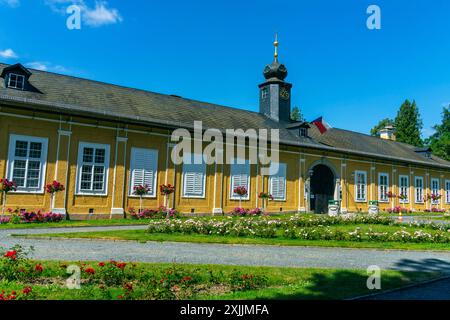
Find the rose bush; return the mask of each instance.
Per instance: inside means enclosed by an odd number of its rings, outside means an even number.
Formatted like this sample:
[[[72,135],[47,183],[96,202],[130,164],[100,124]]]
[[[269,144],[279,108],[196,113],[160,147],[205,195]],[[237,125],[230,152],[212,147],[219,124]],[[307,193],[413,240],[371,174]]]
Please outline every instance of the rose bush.
[[[157,219],[174,218],[178,218],[180,217],[180,213],[175,209],[169,209],[163,206],[160,206],[159,208],[155,210],[151,209],[145,209],[137,211],[132,207],[129,208],[128,211],[132,219],[138,219],[136,220],[147,219]]]
[[[157,221],[151,221],[147,231],[151,233],[172,233],[248,237],[255,237],[268,238],[283,237],[292,239],[315,240],[360,241],[375,241],[382,242],[387,241],[400,242],[404,241],[413,242],[450,243],[450,233],[447,225],[427,222],[414,222],[407,224],[401,224],[388,217],[376,216],[360,216],[362,215],[343,217],[308,217],[297,215],[286,220],[263,217],[217,220],[194,219],[182,220],[178,219]],[[331,228],[332,226],[361,225],[365,224],[376,225],[402,226],[405,232],[377,232],[372,230],[362,231],[360,227],[348,232],[338,228]],[[417,231],[409,231],[408,228],[420,228],[425,230]],[[426,228],[434,232],[425,232]]]

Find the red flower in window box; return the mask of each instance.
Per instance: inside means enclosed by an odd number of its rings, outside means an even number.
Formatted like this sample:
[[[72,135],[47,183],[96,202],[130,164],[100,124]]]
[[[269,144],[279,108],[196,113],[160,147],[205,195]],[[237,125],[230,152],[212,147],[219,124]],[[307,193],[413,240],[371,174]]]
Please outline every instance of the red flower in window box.
[[[14,181],[10,181],[7,179],[0,179],[0,192],[3,193],[7,193],[11,191],[16,191],[17,189],[16,183]]]
[[[272,200],[274,199],[272,195],[268,193],[261,192],[258,196],[260,199],[267,199]]]
[[[160,193],[163,195],[169,195],[175,192],[175,187],[170,184],[164,185],[166,184],[162,184],[161,186],[160,184]]]
[[[386,197],[389,198],[394,198],[397,196],[395,194],[390,191],[386,193]]]
[[[57,181],[53,181],[52,183],[46,185],[46,192],[53,195],[53,194],[58,192],[63,191],[65,190],[64,185]]]
[[[234,188],[233,192],[241,197],[243,197],[247,195],[248,193],[247,188],[243,186],[239,186],[235,188]]]
[[[139,185],[134,187],[134,191],[133,194],[141,197],[144,196],[150,192],[150,187],[147,185]]]
[[[406,194],[401,193],[398,197],[400,200],[407,200],[408,198]]]

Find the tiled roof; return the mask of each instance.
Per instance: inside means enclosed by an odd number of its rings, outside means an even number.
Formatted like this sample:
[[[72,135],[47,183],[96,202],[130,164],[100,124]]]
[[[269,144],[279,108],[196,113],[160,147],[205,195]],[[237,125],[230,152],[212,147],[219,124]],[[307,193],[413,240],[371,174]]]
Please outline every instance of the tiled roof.
[[[312,124],[310,131],[310,138],[299,137],[295,129],[286,129],[287,124],[276,122],[259,113],[202,102],[170,95],[166,95],[68,76],[30,69],[33,73],[29,79],[31,86],[38,90],[24,91],[5,88],[5,82],[0,80],[0,99],[4,102],[14,100],[55,112],[63,112],[67,114],[87,114],[101,118],[107,117],[126,122],[133,122],[160,125],[173,128],[180,127],[192,128],[194,121],[203,121],[203,128],[216,128],[222,130],[240,128],[244,130],[254,128],[280,129],[280,139],[283,144],[287,144],[370,156],[450,168],[450,163],[434,156],[430,159],[415,152],[415,148],[398,142],[388,141],[358,133],[339,129],[332,129],[321,135]],[[10,65],[0,64],[0,73]]]

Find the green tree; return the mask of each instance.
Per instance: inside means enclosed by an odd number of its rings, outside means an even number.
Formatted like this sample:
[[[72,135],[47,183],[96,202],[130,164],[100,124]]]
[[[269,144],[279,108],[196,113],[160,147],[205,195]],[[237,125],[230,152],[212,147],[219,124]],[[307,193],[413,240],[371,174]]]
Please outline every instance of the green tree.
[[[291,120],[296,121],[304,121],[304,119],[303,115],[298,107],[294,107],[292,110],[291,115]]]
[[[370,134],[373,136],[378,136],[380,132],[380,130],[386,127],[387,126],[394,126],[394,120],[387,118],[386,118],[382,120],[376,125],[371,129]]]
[[[423,146],[423,141],[421,137],[421,132],[423,125],[418,108],[415,101],[411,103],[409,100],[405,100],[405,101],[401,106],[394,121],[394,125],[396,129],[396,133],[397,141],[409,144],[415,146]]]
[[[444,108],[442,114],[442,123],[433,127],[435,133],[426,140],[426,144],[430,145],[432,149],[434,154],[442,158],[450,161],[450,106]]]

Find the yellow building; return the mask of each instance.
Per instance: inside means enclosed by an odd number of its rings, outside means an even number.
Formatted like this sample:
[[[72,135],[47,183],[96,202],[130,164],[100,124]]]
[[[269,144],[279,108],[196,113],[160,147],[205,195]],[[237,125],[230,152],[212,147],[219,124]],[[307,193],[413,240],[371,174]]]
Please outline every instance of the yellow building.
[[[16,182],[18,191],[8,194],[6,207],[30,211],[40,209],[67,214],[73,219],[108,217],[121,217],[131,207],[139,207],[140,199],[133,194],[134,185],[149,184],[150,191],[143,201],[145,208],[156,208],[166,202],[159,190],[159,185],[170,183],[175,186],[175,193],[168,204],[183,213],[206,214],[229,212],[241,202],[244,208],[262,207],[259,192],[270,192],[274,197],[266,209],[270,212],[326,212],[330,200],[339,200],[341,212],[367,211],[371,201],[378,201],[381,211],[398,206],[411,210],[450,209],[450,163],[436,157],[427,149],[419,149],[396,141],[392,128],[386,128],[378,138],[332,127],[323,132],[320,121],[315,124],[295,123],[290,120],[290,93],[292,85],[286,82],[287,69],[276,59],[264,69],[265,82],[260,85],[260,112],[251,112],[227,107],[62,75],[27,69],[20,64],[12,65],[0,64],[0,176]],[[227,129],[279,129],[280,141],[279,171],[269,176],[261,175],[261,166],[257,164],[174,164],[170,155],[175,143],[171,141],[172,132],[178,128],[193,129],[194,121],[202,121],[204,129],[213,128],[223,131]],[[52,205],[50,195],[45,193],[45,185],[56,180],[66,186],[66,190],[57,194]],[[249,191],[247,196],[241,199],[232,192],[237,185],[246,187]],[[435,201],[426,201],[426,195],[439,194],[443,197]],[[404,199],[387,197],[389,192],[404,195]]]

